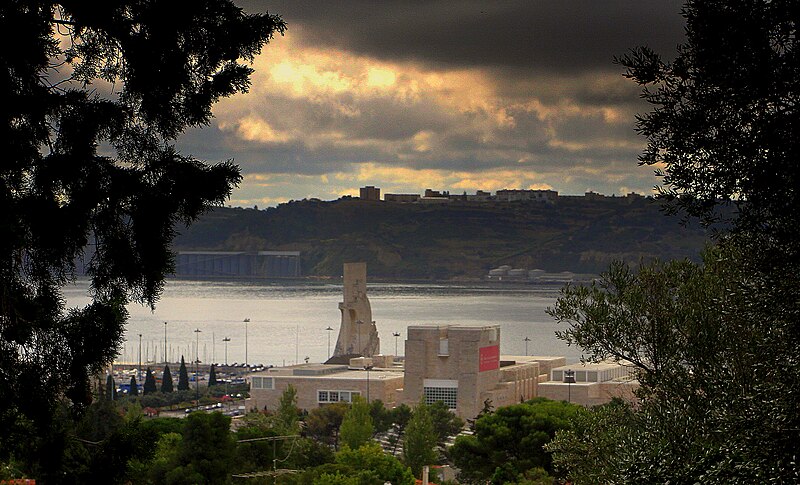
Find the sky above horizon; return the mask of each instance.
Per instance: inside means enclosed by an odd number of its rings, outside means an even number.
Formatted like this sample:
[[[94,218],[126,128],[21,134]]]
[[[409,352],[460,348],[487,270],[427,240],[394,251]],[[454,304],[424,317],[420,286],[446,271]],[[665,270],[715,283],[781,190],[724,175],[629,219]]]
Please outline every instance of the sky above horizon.
[[[389,1],[382,0],[300,1],[236,0],[245,11],[280,14],[289,25],[285,36],[276,36],[255,60],[250,92],[219,101],[210,126],[189,131],[177,141],[181,152],[210,162],[231,159],[241,167],[244,178],[227,203],[234,206],[273,206],[289,200],[315,197],[325,200],[357,194],[360,186],[375,185],[384,193],[421,193],[426,188],[461,193],[508,188],[552,189],[564,194],[581,194],[590,190],[608,195],[635,192],[649,194],[657,181],[652,168],[636,165],[646,140],[635,132],[635,115],[649,109],[639,98],[640,88],[622,76],[624,70],[612,60],[636,45],[648,45],[669,59],[684,38],[680,1],[664,0],[487,0]]]

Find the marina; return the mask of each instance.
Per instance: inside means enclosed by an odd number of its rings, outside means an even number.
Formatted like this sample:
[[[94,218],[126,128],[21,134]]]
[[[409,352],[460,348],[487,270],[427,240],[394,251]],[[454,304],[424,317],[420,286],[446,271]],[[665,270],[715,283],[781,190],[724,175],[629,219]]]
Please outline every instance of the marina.
[[[230,364],[271,365],[280,366],[306,362],[324,362],[334,349],[341,316],[338,306],[342,290],[341,282],[321,283],[169,280],[153,313],[149,308],[133,303],[128,306],[130,317],[117,359],[118,363],[163,362],[165,345],[168,362],[179,362],[182,354],[188,364],[197,358],[203,363],[226,363]],[[554,332],[559,328],[545,310],[556,301],[560,285],[527,285],[523,287],[481,285],[437,284],[369,283],[368,287],[373,315],[380,338],[380,353],[403,355],[407,327],[413,325],[500,325],[502,329],[502,345],[508,352],[520,355],[564,355],[570,363],[580,359],[580,351],[557,339]],[[88,280],[81,280],[64,290],[68,307],[88,304]]]

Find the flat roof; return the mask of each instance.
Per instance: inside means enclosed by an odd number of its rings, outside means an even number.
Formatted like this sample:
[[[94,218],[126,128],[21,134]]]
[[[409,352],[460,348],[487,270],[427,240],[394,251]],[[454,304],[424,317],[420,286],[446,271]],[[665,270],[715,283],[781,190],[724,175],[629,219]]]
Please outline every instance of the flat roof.
[[[595,371],[611,369],[621,367],[630,368],[633,366],[628,364],[605,361],[606,362],[592,363],[582,363],[578,362],[553,368],[552,371],[573,370],[588,370]]]
[[[316,363],[310,363],[284,367],[275,367],[250,374],[249,377],[269,377],[293,379],[335,379],[362,380],[366,381],[368,372],[362,369],[352,369],[345,365],[335,365]],[[399,378],[404,377],[403,368],[392,369],[382,368],[374,368],[369,371],[369,380],[381,380]]]

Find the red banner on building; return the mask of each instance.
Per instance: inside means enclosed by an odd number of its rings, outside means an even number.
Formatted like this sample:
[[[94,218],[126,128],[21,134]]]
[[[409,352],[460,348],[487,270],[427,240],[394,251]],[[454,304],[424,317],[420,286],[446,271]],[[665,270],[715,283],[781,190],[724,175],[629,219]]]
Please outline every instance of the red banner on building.
[[[499,369],[500,357],[499,345],[490,346],[479,348],[479,372],[491,370]]]

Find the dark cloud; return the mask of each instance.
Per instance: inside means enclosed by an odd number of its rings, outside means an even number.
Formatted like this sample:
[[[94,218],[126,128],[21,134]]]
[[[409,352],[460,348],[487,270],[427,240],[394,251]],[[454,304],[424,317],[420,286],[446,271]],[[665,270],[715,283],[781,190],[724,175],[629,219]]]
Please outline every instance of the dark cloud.
[[[211,126],[187,132],[177,143],[183,152],[211,161],[234,158],[247,177],[234,197],[238,204],[250,205],[306,197],[334,197],[360,185],[371,184],[412,192],[422,190],[424,184],[440,183],[443,190],[495,189],[549,185],[562,193],[647,191],[655,182],[651,169],[635,163],[646,141],[634,132],[634,115],[649,109],[638,97],[639,87],[621,76],[622,68],[611,60],[636,45],[649,45],[669,58],[684,35],[679,1],[670,0],[463,0],[455,1],[323,0],[235,0],[246,10],[281,14],[289,24],[287,39],[275,39],[256,63],[252,93],[218,103]],[[394,80],[371,85],[368,78],[371,68],[393,73]]]
[[[669,56],[681,40],[683,20],[679,15],[681,2],[673,0],[463,0],[453,1],[340,0],[334,2],[327,0],[298,1],[294,0],[240,0],[239,4],[249,11],[268,11],[280,14],[288,22],[291,35],[293,25],[302,28],[306,41],[318,46],[336,48],[386,60],[416,61],[444,66],[497,69],[508,69],[508,75],[529,75],[533,72],[571,74],[589,70],[613,70],[612,59],[637,45],[648,45]]]

